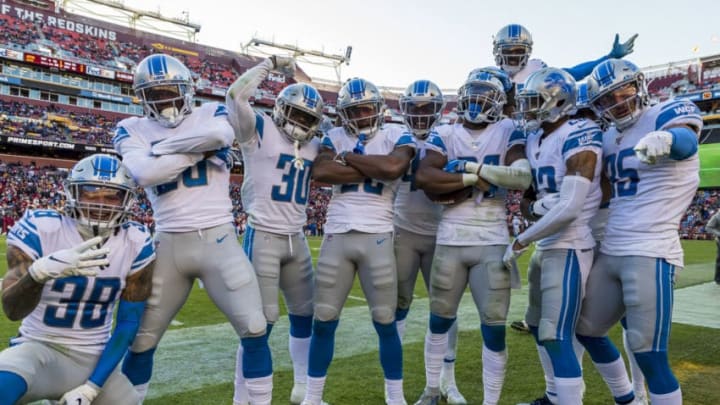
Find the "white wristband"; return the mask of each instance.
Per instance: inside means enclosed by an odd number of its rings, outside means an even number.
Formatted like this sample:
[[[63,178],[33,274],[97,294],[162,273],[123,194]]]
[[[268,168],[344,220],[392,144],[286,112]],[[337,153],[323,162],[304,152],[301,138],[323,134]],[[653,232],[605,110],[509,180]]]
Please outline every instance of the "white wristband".
[[[481,166],[479,163],[473,162],[466,162],[465,165],[465,172],[468,173],[474,174],[478,174],[479,170],[480,170]]]
[[[466,186],[471,186],[475,185],[478,181],[479,179],[478,175],[470,173],[463,173],[462,176],[462,183]]]

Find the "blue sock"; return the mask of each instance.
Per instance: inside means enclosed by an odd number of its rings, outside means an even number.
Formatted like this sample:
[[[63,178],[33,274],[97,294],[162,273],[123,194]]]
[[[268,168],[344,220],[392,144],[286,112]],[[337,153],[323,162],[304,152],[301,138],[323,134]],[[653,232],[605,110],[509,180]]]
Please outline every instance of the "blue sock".
[[[551,340],[543,341],[543,345],[546,349],[550,357],[552,363],[555,376],[562,378],[572,378],[581,377],[582,373],[577,359],[575,355],[571,339],[566,340]]]
[[[3,387],[0,391],[0,405],[14,405],[27,391],[27,383],[20,375],[7,371],[0,371],[0,387]]]
[[[395,317],[396,321],[400,321],[405,320],[409,312],[409,308],[405,309],[397,308],[396,310]]]
[[[610,363],[616,360],[620,357],[620,353],[607,336],[603,337],[595,337],[576,335],[577,338],[589,353],[593,361],[594,362],[599,364]]]
[[[505,325],[489,325],[481,324],[481,333],[486,347],[491,350],[495,352],[500,352],[505,350],[505,342],[506,330]]]
[[[268,376],[272,374],[272,362],[270,350],[268,344],[268,333],[273,328],[269,324],[265,335],[254,337],[241,338],[241,342],[243,349],[243,375],[246,379],[253,378],[259,378]]]
[[[647,381],[649,389],[651,393],[660,395],[673,392],[679,388],[679,383],[670,368],[666,351],[649,351],[651,352],[634,353],[636,360],[644,375]]]
[[[137,353],[130,351],[126,354],[122,367],[122,371],[128,378],[133,385],[141,385],[149,382],[151,378],[153,366],[153,360],[156,347],[143,352]]]
[[[372,321],[379,338],[379,350],[380,360],[384,373],[386,379],[393,380],[399,380],[403,378],[402,367],[403,356],[402,355],[402,348],[395,321],[385,325]]]
[[[304,316],[288,314],[289,319],[290,323],[290,335],[296,338],[307,338],[311,336],[312,330],[312,315],[308,316]]]
[[[338,320],[330,321],[324,321],[314,320],[309,352],[308,373],[309,377],[323,377],[327,375],[327,371],[332,360],[334,352],[335,338],[335,332],[339,322]]]
[[[447,333],[450,328],[455,321],[456,318],[447,318],[441,317],[432,313],[431,312],[429,320],[429,328],[431,333],[438,334]]]

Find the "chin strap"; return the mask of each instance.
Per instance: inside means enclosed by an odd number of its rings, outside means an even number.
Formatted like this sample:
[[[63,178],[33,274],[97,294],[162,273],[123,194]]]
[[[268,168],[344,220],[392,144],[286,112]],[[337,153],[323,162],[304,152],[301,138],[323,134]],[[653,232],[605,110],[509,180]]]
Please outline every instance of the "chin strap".
[[[301,145],[300,141],[296,140],[294,142],[294,155],[293,164],[295,168],[299,170],[303,169],[304,165],[303,159],[300,155],[300,151]]]

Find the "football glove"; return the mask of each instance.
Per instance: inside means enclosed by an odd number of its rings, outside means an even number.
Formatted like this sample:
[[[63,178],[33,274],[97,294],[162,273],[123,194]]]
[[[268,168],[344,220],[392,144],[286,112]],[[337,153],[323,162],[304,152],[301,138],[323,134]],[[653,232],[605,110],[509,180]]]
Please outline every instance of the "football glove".
[[[293,77],[295,73],[296,67],[295,59],[291,57],[285,56],[275,55],[271,55],[270,59],[273,63],[273,70],[279,71],[287,77]]]
[[[233,162],[233,154],[229,147],[225,147],[211,152],[208,157],[208,160],[213,163],[220,167],[224,166],[229,169],[232,168]]]
[[[664,157],[670,154],[673,138],[672,134],[667,131],[653,131],[650,132],[640,139],[634,148],[635,154],[640,161],[647,164],[655,164],[658,158]]]
[[[89,383],[86,383],[64,394],[61,398],[59,404],[62,405],[90,405],[94,399],[98,396],[99,390],[95,387]]]
[[[516,240],[515,238],[507,247],[503,257],[503,262],[505,266],[508,270],[513,270],[513,265],[516,261],[524,252],[528,250],[529,246],[527,246],[518,250],[514,250],[514,247]]]
[[[620,44],[619,39],[619,34],[616,34],[611,52],[608,55],[609,58],[620,59],[628,55],[634,51],[634,42],[638,35],[639,34],[635,34],[631,37],[624,43]]]
[[[49,280],[71,276],[94,276],[98,273],[93,267],[110,265],[107,257],[109,248],[91,249],[102,242],[102,237],[99,236],[88,240],[72,248],[57,251],[49,255],[38,259],[29,267],[28,272],[33,279],[39,283],[44,283]]]
[[[454,173],[465,173],[478,174],[481,165],[475,162],[459,159],[455,159],[448,162],[445,166],[443,170],[447,172]]]

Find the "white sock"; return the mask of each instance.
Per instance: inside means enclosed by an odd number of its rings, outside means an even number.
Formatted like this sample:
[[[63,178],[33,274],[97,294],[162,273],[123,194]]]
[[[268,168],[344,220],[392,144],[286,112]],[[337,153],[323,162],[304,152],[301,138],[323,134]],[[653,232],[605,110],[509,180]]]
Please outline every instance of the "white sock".
[[[404,319],[402,320],[397,320],[396,323],[397,330],[401,341],[402,342],[404,338],[406,324],[406,320]]]
[[[454,361],[456,358],[456,354],[458,335],[458,320],[456,319],[451,326],[447,333],[448,335],[448,341],[447,348],[445,354],[445,360],[450,360]]]
[[[583,381],[582,377],[563,378],[555,377],[555,385],[557,389],[557,398],[559,404],[576,405],[582,405],[582,387]]]
[[[482,354],[483,380],[484,396],[483,405],[493,405],[498,403],[503,385],[508,355],[506,349],[500,352],[496,352],[489,349],[483,343]]]
[[[243,375],[243,361],[242,359],[244,350],[243,349],[242,344],[238,344],[238,348],[236,354],[236,365],[234,387],[234,394],[233,398],[234,404],[249,404],[249,400],[248,391],[246,385],[246,381]]]
[[[301,383],[302,384],[306,383],[308,368],[309,350],[311,337],[303,338],[299,338],[291,336],[289,338],[289,351],[293,366],[294,378],[294,383],[296,384]]]
[[[136,385],[134,387],[136,391],[137,391],[139,395],[141,400],[140,402],[142,403],[147,395],[147,394],[149,387],[149,382],[147,383]]]
[[[649,397],[652,405],[680,405],[683,403],[682,398],[682,393],[680,387],[678,389],[672,392],[664,394],[654,394],[650,391]]]
[[[536,345],[540,361],[542,367],[544,372],[544,376],[546,384],[546,393],[548,397],[553,403],[557,403],[557,390],[555,384],[555,379],[553,366],[549,355],[545,347],[540,345]]]
[[[444,354],[446,350],[448,337],[447,333],[440,334],[428,333],[426,336],[424,358],[425,356],[426,387],[438,389],[439,387],[440,373],[443,366],[443,362]]]
[[[575,353],[577,359],[580,366],[581,370],[583,369],[583,357],[585,352],[585,348],[584,347],[575,336],[573,336],[572,341],[573,345],[573,349]]]
[[[613,397],[622,397],[631,393],[633,389],[626,371],[623,359],[620,357],[611,363],[595,363],[595,367],[609,388]]]
[[[403,383],[402,379],[397,380],[393,380],[385,379],[385,392],[387,395],[387,399],[386,397],[387,404],[396,405],[394,404],[401,405],[404,403]]]
[[[633,387],[633,391],[635,392],[636,396],[641,395],[647,396],[645,385],[645,380],[644,375],[636,361],[635,356],[631,349],[627,340],[627,332],[623,327],[623,346],[627,357],[629,362],[631,375],[631,380]]]
[[[263,377],[246,379],[246,385],[250,404],[255,405],[270,405],[272,401],[273,378],[271,373],[271,375]]]
[[[307,401],[314,405],[318,405],[321,403],[326,379],[326,376],[320,377],[313,377],[307,376],[307,388],[305,397],[305,401]]]

